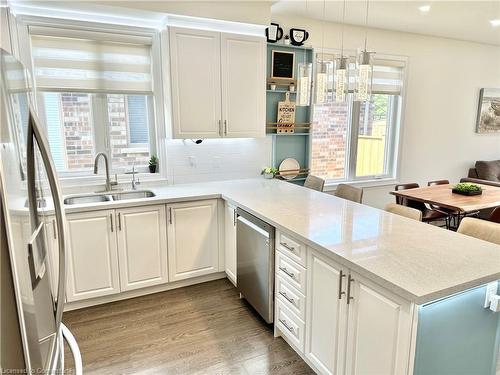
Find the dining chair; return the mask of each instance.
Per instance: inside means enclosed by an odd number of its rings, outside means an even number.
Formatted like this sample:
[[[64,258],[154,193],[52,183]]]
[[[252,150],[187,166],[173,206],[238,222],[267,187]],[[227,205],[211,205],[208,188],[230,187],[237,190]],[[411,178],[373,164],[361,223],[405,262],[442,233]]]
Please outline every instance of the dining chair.
[[[385,206],[385,211],[402,216],[419,221],[422,221],[422,212],[419,210],[406,206],[394,203],[390,203]]]
[[[450,226],[450,228],[452,224],[451,223],[453,219],[453,226],[456,230],[457,222],[457,215],[460,213],[455,210],[450,209],[431,204],[430,203],[430,208],[435,209],[441,210],[442,211],[448,213]],[[438,180],[430,181],[426,184],[429,186],[443,185],[447,185],[450,184],[450,181],[446,179],[441,179],[443,180]]]
[[[500,224],[480,219],[467,217],[462,220],[458,229],[457,232],[466,235],[480,239],[500,245]]]
[[[358,203],[362,203],[363,192],[363,188],[358,188],[351,185],[345,184],[339,184],[336,189],[334,195],[337,197],[352,201]]]
[[[308,188],[322,192],[324,188],[324,183],[325,183],[324,179],[321,178],[313,175],[308,175],[304,183],[304,187]]]
[[[439,180],[429,181],[427,185],[430,186],[441,185],[450,184],[449,180],[443,179],[441,180]]]
[[[500,206],[498,207],[496,207],[491,213],[488,218],[488,221],[496,223],[500,223]]]
[[[396,196],[396,203],[398,204],[416,209],[422,212],[422,221],[426,223],[441,221],[445,220],[445,224],[446,230],[450,228],[449,214],[445,212],[438,209],[433,208],[429,208],[422,202],[401,197]],[[395,186],[395,190],[398,191],[419,188],[419,183],[407,183],[405,184],[399,184]]]

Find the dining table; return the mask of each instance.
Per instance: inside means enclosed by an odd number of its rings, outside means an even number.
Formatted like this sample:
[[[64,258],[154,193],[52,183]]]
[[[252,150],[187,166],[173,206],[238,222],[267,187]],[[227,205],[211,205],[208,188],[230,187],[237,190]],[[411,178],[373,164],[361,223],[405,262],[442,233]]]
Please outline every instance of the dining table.
[[[457,218],[459,223],[462,218],[466,216],[484,209],[494,208],[500,205],[500,187],[482,184],[474,184],[482,187],[482,194],[478,195],[464,195],[452,192],[452,190],[455,184],[443,184],[441,185],[436,185],[396,191],[391,191],[390,194],[409,200],[419,201],[429,205],[444,208],[454,213]]]

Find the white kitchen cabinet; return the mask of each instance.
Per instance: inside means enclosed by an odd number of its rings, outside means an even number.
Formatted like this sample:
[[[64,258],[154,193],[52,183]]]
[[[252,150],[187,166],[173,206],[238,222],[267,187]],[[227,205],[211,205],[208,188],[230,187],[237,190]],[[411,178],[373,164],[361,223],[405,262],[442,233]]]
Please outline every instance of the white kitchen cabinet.
[[[74,301],[113,294],[120,292],[117,247],[115,231],[116,229],[113,210],[105,210],[81,213],[67,214],[67,225],[69,238],[67,270],[67,301]]]
[[[237,260],[236,256],[237,252],[236,245],[236,207],[233,206],[225,202],[225,247],[224,245],[225,253],[225,271],[227,275],[229,280],[235,285],[237,284],[237,275],[236,271],[237,267]]]
[[[389,375],[402,374],[407,372],[410,348],[411,334],[411,304],[397,296],[375,285],[358,274],[351,272],[351,296],[354,298],[350,301],[348,313],[347,349],[345,374],[385,374]]]
[[[219,247],[217,203],[215,199],[171,204],[167,205],[168,215],[167,233],[168,245],[169,281],[181,280],[217,272],[219,264]]]
[[[266,100],[265,96],[266,86],[266,44],[264,38],[234,34],[221,33],[222,94],[222,111],[224,130],[224,137],[265,137],[265,112]]]
[[[347,304],[345,295],[341,295],[342,299],[339,299],[340,283],[345,283],[345,274],[341,267],[334,262],[323,257],[318,253],[309,249],[308,274],[306,336],[305,355],[322,374],[342,374],[342,352],[345,348],[345,341],[343,337],[345,333]]]
[[[265,137],[266,54],[266,45],[263,37],[223,33],[203,30],[174,27],[169,27],[171,90],[172,102],[173,138],[180,138]]]
[[[173,138],[213,138],[222,136],[221,95],[220,46],[220,33],[211,31],[172,27],[169,29],[170,43],[170,57],[173,125]]]
[[[168,282],[167,269],[167,255],[166,214],[164,205],[153,206],[135,207],[117,210],[116,215],[118,247],[121,291],[131,290]]]

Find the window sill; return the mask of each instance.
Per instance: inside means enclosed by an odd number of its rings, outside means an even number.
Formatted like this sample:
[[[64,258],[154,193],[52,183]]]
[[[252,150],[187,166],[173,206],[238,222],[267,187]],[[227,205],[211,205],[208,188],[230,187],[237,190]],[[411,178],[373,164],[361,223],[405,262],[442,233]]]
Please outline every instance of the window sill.
[[[331,191],[335,191],[339,184],[347,184],[363,188],[379,187],[395,185],[398,183],[398,179],[390,177],[392,178],[376,179],[369,180],[353,181],[344,181],[325,183],[324,191],[327,192]]]

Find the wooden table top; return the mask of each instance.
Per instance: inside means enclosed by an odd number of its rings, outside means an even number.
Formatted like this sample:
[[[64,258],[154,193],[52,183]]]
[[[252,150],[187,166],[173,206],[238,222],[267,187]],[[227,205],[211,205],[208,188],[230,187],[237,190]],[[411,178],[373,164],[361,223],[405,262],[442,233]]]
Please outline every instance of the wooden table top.
[[[476,184],[482,187],[483,191],[482,195],[468,196],[452,193],[452,188],[455,184],[446,184],[444,185],[437,185],[417,188],[399,191],[392,191],[390,194],[430,204],[463,212],[468,212],[500,206],[500,188],[489,185]]]

